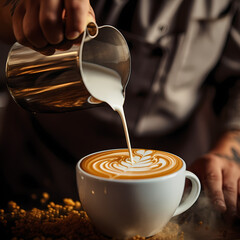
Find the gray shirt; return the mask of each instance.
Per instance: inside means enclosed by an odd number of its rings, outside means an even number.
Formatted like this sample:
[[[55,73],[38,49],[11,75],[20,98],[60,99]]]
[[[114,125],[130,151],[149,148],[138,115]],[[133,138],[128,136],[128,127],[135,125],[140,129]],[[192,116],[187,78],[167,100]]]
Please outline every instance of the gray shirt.
[[[90,2],[94,8],[98,25],[109,24],[118,27],[129,43],[132,59],[132,71],[129,84],[127,88],[125,107],[129,127],[134,134],[138,136],[168,133],[180,126],[189,118],[202,99],[205,85],[210,84],[216,87],[217,108],[222,116],[222,128],[233,129],[240,129],[240,93],[239,89],[240,65],[240,36],[239,5],[238,1],[224,0],[169,0],[165,1],[153,0],[94,0]],[[95,112],[100,118],[111,121],[111,112],[101,110]]]

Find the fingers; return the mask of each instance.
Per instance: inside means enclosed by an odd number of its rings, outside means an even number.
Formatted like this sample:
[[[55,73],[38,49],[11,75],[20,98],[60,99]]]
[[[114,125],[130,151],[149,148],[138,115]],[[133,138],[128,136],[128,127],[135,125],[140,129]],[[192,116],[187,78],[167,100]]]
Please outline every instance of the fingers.
[[[24,35],[23,26],[23,21],[24,17],[26,10],[25,12],[25,7],[23,3],[21,1],[16,7],[15,11],[12,18],[13,31],[16,39],[18,42],[24,45],[30,45]]]
[[[12,20],[14,33],[17,41],[22,44],[30,47],[38,51],[48,55],[53,53],[57,49],[68,49],[79,39],[86,26],[89,21],[95,21],[95,18],[93,10],[90,5],[89,0],[21,0],[17,6],[14,12]]]
[[[41,48],[45,47],[48,43],[48,39],[45,39],[45,38],[41,29],[41,27],[39,23],[39,2],[37,1],[28,1],[30,0],[26,1],[26,7],[27,11],[26,11],[24,16],[22,26],[23,24],[23,33],[26,39],[32,46],[37,48]]]
[[[231,167],[232,171],[231,172],[224,170],[223,171],[223,190],[225,202],[227,207],[227,211],[226,214],[229,218],[233,218],[237,216],[237,211],[238,193],[238,180],[236,180],[237,172],[236,168]]]
[[[203,187],[211,200],[214,206],[217,210],[221,212],[225,212],[227,208],[226,204],[225,203],[224,195],[222,189],[222,176],[221,169],[219,168],[215,169],[211,167],[213,166],[209,166],[206,170],[206,172],[202,180]]]
[[[224,213],[225,219],[231,223],[237,216],[240,217],[240,170],[239,166],[236,162],[214,156],[207,155],[207,156],[201,159],[200,160],[197,165],[193,168],[195,172],[199,172],[198,175],[202,183],[203,188],[210,199],[213,205],[219,212]]]
[[[63,41],[64,37],[64,33],[63,30],[64,28],[62,18],[63,6],[64,8],[62,1],[60,0],[42,0],[41,3],[39,15],[39,19],[42,31],[46,40],[51,44],[57,44]]]
[[[63,6],[62,0],[27,0],[23,1],[20,1],[15,10],[13,16],[13,27],[15,36],[17,41],[22,44],[28,46],[32,47],[34,49],[42,49],[48,45],[56,44],[62,41],[64,37],[63,28],[62,16]],[[49,49],[49,45],[47,48]]]
[[[66,23],[65,34],[67,39],[72,40],[78,38],[85,29],[87,24],[90,7],[89,0],[66,0],[64,1],[65,5],[66,15],[65,21]]]

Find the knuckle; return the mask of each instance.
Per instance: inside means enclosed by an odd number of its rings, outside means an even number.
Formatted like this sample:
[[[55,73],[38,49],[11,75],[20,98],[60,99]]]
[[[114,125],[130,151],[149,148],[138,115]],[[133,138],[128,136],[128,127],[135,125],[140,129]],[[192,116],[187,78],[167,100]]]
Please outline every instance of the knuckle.
[[[68,11],[72,12],[76,11],[80,11],[82,9],[82,5],[80,1],[72,1],[70,5],[69,3],[68,10]]]
[[[213,191],[212,194],[214,197],[215,195],[215,199],[222,199],[222,192],[219,190],[215,190],[217,191]]]
[[[218,156],[217,158],[215,155],[209,154],[207,158],[207,160],[209,164],[210,165],[214,167],[215,167],[217,163],[218,165],[220,161],[221,161]]]
[[[236,163],[232,161],[228,161],[227,164],[228,168],[231,169],[235,169],[236,167]]]
[[[206,174],[203,180],[205,183],[210,182],[211,182],[219,180],[219,176],[214,172],[211,171],[211,172],[206,173]]]
[[[45,13],[40,19],[40,23],[41,27],[42,27],[47,30],[51,28],[52,27],[57,24],[58,20],[56,14],[55,14],[51,12],[47,12],[49,13]]]
[[[230,193],[235,193],[236,192],[236,188],[235,188],[233,183],[224,183],[223,186],[223,190]]]
[[[59,21],[58,17],[56,14],[52,13],[47,13],[49,14],[46,14],[40,18],[40,25],[43,33],[48,42],[52,44],[56,44],[62,41],[63,39],[63,34],[61,25],[61,21]]]
[[[212,191],[210,195],[211,195],[212,198],[216,201],[223,201],[223,195],[222,191],[218,190],[214,190],[216,191]]]

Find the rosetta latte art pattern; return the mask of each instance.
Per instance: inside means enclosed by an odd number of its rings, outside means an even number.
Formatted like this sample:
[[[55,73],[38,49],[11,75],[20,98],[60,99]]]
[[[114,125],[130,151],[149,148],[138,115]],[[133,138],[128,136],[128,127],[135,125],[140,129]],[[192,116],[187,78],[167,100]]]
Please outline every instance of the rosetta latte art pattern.
[[[81,163],[81,168],[88,173],[98,176],[106,178],[117,179],[140,179],[157,177],[167,175],[175,172],[182,167],[182,162],[180,158],[175,155],[165,152],[155,150],[137,149],[132,149],[133,157],[134,162],[132,163],[127,149],[119,149],[117,150],[112,150],[100,152],[91,155],[86,157]]]

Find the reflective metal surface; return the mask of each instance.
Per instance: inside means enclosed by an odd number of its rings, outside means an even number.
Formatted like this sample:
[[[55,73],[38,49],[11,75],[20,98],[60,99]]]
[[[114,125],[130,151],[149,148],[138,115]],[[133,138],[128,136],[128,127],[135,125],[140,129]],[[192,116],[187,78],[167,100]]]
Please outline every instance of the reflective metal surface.
[[[91,25],[84,33],[81,45],[73,45],[71,49],[64,51],[57,50],[52,56],[46,56],[27,47],[23,46],[18,43],[14,44],[10,51],[6,65],[7,86],[12,96],[19,105],[28,110],[34,112],[60,112],[71,111],[94,106],[96,105],[91,103],[92,102],[91,94],[85,86],[81,71],[81,66],[82,62],[94,63],[112,69],[119,73],[124,90],[128,81],[130,73],[130,56],[127,44],[123,36],[118,30],[111,26],[103,26],[95,28]]]

